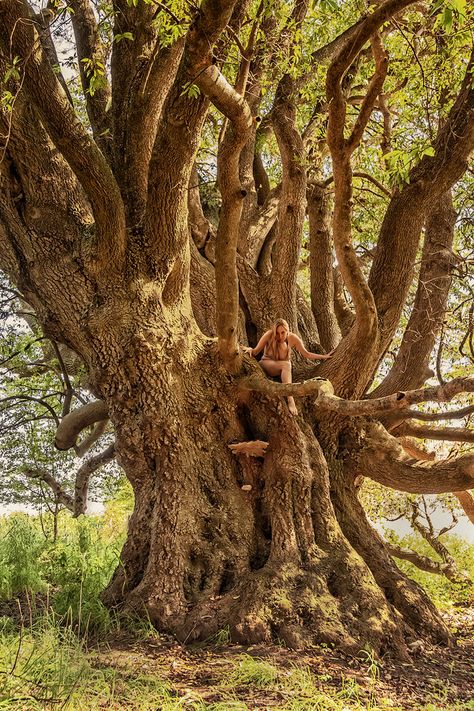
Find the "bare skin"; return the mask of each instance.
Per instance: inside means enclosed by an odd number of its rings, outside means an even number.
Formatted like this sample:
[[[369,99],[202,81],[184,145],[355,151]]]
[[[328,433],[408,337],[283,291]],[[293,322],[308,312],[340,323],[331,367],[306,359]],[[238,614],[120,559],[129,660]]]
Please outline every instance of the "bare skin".
[[[273,331],[269,330],[263,334],[255,348],[248,348],[244,349],[252,356],[257,356],[263,349],[264,355],[260,361],[260,365],[266,374],[272,377],[280,376],[282,383],[292,383],[292,368],[290,358],[291,349],[293,348],[310,360],[327,360],[332,354],[318,354],[308,351],[299,337],[280,324],[276,330],[276,338],[277,358],[271,357],[265,353],[266,347],[269,343],[272,337]],[[293,397],[287,397],[289,412],[294,415],[298,415],[298,411]]]

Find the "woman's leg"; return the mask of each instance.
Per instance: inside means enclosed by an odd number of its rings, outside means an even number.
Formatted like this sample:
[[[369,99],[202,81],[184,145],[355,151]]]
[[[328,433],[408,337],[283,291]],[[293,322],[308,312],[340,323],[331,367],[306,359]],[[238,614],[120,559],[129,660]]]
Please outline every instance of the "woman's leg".
[[[260,359],[260,365],[266,374],[272,377],[279,375],[281,378],[282,383],[292,383],[292,378],[291,363],[287,361],[276,361],[268,359]],[[290,413],[296,415],[298,413],[294,399],[290,395],[287,399]]]
[[[292,383],[292,372],[291,363],[287,361],[284,361],[281,371],[281,379],[282,383]],[[289,396],[287,399],[290,413],[295,415],[299,414],[293,397]]]

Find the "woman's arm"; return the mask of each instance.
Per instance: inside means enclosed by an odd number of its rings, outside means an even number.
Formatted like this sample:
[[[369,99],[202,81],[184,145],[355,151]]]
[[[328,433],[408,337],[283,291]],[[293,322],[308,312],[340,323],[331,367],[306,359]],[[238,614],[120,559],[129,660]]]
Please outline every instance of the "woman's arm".
[[[295,334],[291,333],[288,338],[288,342],[290,346],[294,348],[305,357],[312,360],[320,360],[324,361],[330,358],[332,354],[332,352],[328,354],[319,354],[313,353],[307,350],[304,345],[300,338]]]
[[[270,330],[264,333],[255,347],[256,348],[248,348],[246,349],[249,354],[253,356],[258,355],[264,348],[271,336],[272,331]]]

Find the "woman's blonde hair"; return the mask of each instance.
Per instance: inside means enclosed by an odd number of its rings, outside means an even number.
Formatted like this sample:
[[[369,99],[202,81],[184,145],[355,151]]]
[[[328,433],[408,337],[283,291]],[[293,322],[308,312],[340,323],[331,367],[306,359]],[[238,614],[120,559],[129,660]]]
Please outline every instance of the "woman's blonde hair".
[[[281,326],[286,330],[289,335],[290,331],[289,325],[287,321],[279,317],[274,323],[272,327],[272,334],[268,342],[267,347],[267,355],[273,359],[277,359],[278,355],[277,344],[277,329]],[[290,358],[291,352],[288,346],[288,359]]]

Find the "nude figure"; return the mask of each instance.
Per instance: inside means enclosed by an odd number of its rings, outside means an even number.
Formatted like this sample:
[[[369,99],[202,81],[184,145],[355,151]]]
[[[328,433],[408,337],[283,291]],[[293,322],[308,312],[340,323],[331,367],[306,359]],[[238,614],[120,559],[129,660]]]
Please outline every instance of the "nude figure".
[[[255,348],[245,348],[247,352],[253,356],[258,355],[263,349],[263,355],[259,364],[268,376],[280,376],[282,383],[292,383],[291,359],[291,349],[294,348],[305,357],[312,360],[327,360],[332,353],[326,355],[313,353],[308,351],[299,337],[290,331],[288,323],[283,319],[277,319],[272,328],[262,335]],[[291,396],[287,398],[289,410],[294,415],[298,414],[294,398]]]

